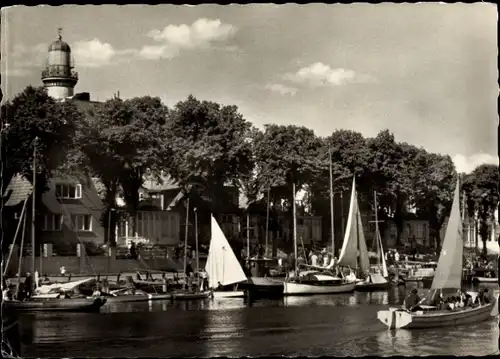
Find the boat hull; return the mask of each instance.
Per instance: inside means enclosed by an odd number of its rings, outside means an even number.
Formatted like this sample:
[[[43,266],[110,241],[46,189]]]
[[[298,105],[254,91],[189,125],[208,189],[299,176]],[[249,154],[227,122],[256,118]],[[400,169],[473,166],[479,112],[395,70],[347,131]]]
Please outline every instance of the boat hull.
[[[372,291],[379,291],[386,290],[390,287],[390,283],[389,282],[377,283],[373,283],[357,282],[356,285],[355,290],[358,291],[365,291],[363,292]]]
[[[440,312],[420,315],[396,308],[391,308],[387,310],[380,311],[376,314],[379,320],[390,329],[410,329],[427,328],[453,326],[474,323],[487,320],[495,314],[497,302],[475,308],[452,312]]]
[[[172,295],[172,299],[175,300],[193,300],[206,299],[210,297],[211,297],[212,293],[211,291],[203,291],[205,292],[193,293],[173,293]]]
[[[297,295],[304,295],[327,294],[346,293],[353,292],[356,286],[356,282],[343,283],[321,284],[313,284],[294,282],[290,282],[284,281],[284,296]]]
[[[59,311],[82,312],[98,312],[100,308],[108,301],[104,298],[98,297],[96,298],[81,298],[59,299],[51,299],[27,301],[7,301],[4,303],[7,308],[17,311]]]
[[[21,357],[21,337],[19,328],[18,317],[17,313],[13,310],[6,308],[2,308],[2,338],[3,336],[2,345],[2,354],[12,355],[12,357]]]
[[[249,295],[253,298],[269,298],[282,297],[284,293],[284,286],[283,282],[266,278],[260,277],[251,277],[246,285]]]
[[[122,295],[105,297],[107,298],[107,303],[133,302],[141,302],[159,300],[168,300],[172,299],[172,295],[170,294],[149,294],[145,295]]]
[[[246,293],[245,291],[237,290],[235,291],[213,291],[213,297],[216,298],[241,298],[246,297]]]
[[[499,281],[499,279],[497,278],[479,277],[473,277],[473,282],[484,283],[498,283]]]

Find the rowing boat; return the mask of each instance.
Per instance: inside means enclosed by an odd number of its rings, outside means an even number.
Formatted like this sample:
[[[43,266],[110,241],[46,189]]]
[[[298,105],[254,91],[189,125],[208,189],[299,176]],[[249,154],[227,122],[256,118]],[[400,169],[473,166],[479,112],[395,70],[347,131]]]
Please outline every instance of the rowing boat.
[[[86,297],[84,298],[44,299],[20,301],[14,300],[6,300],[4,304],[6,308],[18,311],[59,311],[82,312],[98,312],[102,306],[106,303],[106,299],[101,297]]]
[[[206,299],[211,297],[212,293],[211,291],[204,291],[202,292],[197,292],[193,293],[185,292],[173,293],[172,295],[172,299],[175,300],[193,300]]]
[[[391,329],[398,329],[403,328],[408,329],[452,326],[473,323],[485,320],[498,314],[498,297],[496,296],[487,304],[482,303],[479,307],[448,311],[437,311],[434,306],[423,305],[422,300],[416,307],[417,311],[411,312],[404,309],[391,308],[377,312],[377,319]],[[438,291],[455,291],[461,289],[463,266],[463,243],[462,220],[460,214],[460,198],[459,181],[457,180],[452,207],[438,263],[429,294],[423,301],[432,302]]]
[[[391,308],[388,310],[380,311],[376,314],[379,320],[391,329],[409,329],[439,327],[462,325],[483,321],[489,319],[494,314],[495,310],[496,300],[492,303],[474,308],[468,308],[458,311],[445,311],[447,312],[429,310],[423,311],[411,312],[398,308]],[[419,306],[423,309],[430,309],[432,306]]]

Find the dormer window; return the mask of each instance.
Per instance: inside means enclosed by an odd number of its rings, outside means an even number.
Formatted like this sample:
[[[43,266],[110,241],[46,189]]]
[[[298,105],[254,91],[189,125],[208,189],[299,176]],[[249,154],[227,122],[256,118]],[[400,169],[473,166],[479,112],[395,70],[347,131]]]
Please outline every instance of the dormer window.
[[[82,197],[82,188],[81,184],[58,184],[54,187],[56,187],[56,194],[57,198],[62,199],[81,199]]]

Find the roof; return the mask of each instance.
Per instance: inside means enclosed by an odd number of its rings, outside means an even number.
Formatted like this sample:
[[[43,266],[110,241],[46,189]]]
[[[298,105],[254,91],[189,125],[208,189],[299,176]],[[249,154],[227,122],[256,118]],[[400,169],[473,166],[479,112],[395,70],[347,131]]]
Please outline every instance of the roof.
[[[49,46],[48,51],[58,51],[71,52],[70,46],[65,42],[60,39],[59,39],[55,41]]]
[[[21,202],[26,200],[31,195],[32,189],[32,184],[23,176],[16,174],[11,180],[4,193],[3,192],[3,197],[8,197],[8,200],[4,204],[4,206],[16,206]]]
[[[167,176],[161,176],[161,181],[157,181],[157,180],[151,177],[149,178],[146,177],[145,179],[142,187],[148,191],[149,192],[162,191],[167,190],[180,189],[180,187],[170,176],[166,175]]]

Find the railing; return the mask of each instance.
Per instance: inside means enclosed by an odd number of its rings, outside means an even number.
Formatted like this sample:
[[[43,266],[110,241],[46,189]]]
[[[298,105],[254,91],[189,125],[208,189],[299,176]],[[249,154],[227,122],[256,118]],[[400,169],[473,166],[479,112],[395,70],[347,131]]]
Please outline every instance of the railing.
[[[78,80],[78,74],[76,71],[72,70],[67,66],[59,65],[52,65],[43,70],[42,73],[42,80],[43,78],[52,77],[69,77],[75,80]]]

